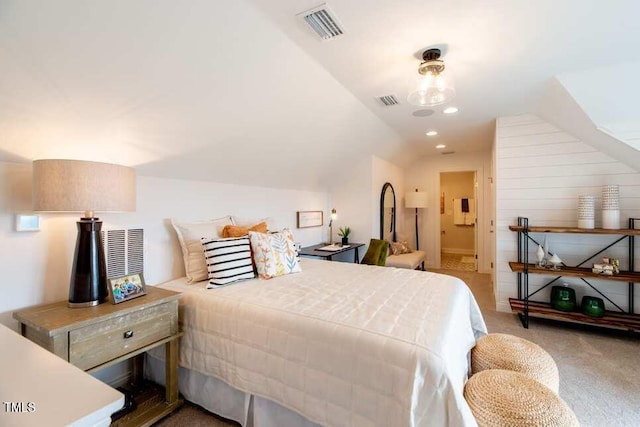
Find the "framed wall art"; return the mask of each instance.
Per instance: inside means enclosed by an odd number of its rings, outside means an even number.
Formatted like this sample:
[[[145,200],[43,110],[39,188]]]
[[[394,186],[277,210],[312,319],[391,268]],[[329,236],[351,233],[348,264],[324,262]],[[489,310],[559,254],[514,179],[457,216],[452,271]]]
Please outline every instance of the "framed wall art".
[[[297,211],[297,228],[301,228],[318,227],[323,225],[323,211]]]

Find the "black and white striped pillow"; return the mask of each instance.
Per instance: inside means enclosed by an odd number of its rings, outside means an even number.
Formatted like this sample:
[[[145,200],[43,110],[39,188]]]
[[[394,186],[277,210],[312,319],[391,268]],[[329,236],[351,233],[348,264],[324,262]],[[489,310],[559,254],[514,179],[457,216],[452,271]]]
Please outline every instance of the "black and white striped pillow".
[[[254,278],[255,274],[253,268],[249,239],[246,235],[245,237],[217,239],[203,238],[201,239],[204,250],[210,285],[219,286],[228,284],[237,281]]]

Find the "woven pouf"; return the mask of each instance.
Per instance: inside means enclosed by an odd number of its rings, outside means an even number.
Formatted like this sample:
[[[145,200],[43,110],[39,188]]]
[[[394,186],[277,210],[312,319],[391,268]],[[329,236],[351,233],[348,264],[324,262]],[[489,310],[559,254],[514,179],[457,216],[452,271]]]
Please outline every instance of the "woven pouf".
[[[518,427],[522,426],[567,427],[579,426],[579,422],[573,412],[562,399],[548,388],[537,381],[517,372],[505,370],[492,369],[483,371],[471,377],[464,387],[464,396],[477,422],[479,427]]]
[[[518,372],[543,384],[556,393],[559,391],[559,377],[557,365],[549,354],[539,346],[527,340],[511,335],[494,333],[481,337],[477,342],[471,353],[471,365],[473,374],[489,369],[504,369]]]

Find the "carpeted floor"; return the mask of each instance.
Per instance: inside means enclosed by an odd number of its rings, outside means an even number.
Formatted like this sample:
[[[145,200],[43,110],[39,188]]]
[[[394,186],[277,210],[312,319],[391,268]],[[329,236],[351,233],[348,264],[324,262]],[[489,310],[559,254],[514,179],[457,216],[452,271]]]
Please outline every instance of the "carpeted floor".
[[[522,337],[538,344],[548,351],[558,364],[560,375],[560,395],[574,411],[583,427],[626,426],[640,426],[640,337],[609,330],[588,329],[568,324],[532,319],[529,329],[523,329],[515,314],[495,312],[493,294],[489,275],[457,270],[438,270],[437,272],[459,277],[467,283],[473,292],[483,313],[489,332],[502,332]],[[194,405],[186,405],[178,411],[155,425],[164,427],[191,426],[210,426],[225,427],[239,425],[233,422],[216,417]]]

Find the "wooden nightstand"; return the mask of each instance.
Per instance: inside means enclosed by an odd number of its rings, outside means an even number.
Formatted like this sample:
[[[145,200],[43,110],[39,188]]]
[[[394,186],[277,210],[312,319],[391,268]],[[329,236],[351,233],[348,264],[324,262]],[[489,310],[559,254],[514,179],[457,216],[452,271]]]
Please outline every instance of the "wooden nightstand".
[[[115,305],[105,303],[94,307],[80,308],[69,308],[66,301],[31,307],[14,313],[13,317],[19,321],[22,335],[74,365],[90,373],[133,357],[133,384],[140,384],[142,380],[144,352],[164,344],[166,361],[166,383],[164,400],[153,393],[146,393],[145,402],[138,402],[138,410],[117,421],[117,425],[149,425],[173,411],[183,403],[178,394],[178,338],[182,335],[178,326],[178,293],[163,289],[147,286],[147,295]]]

